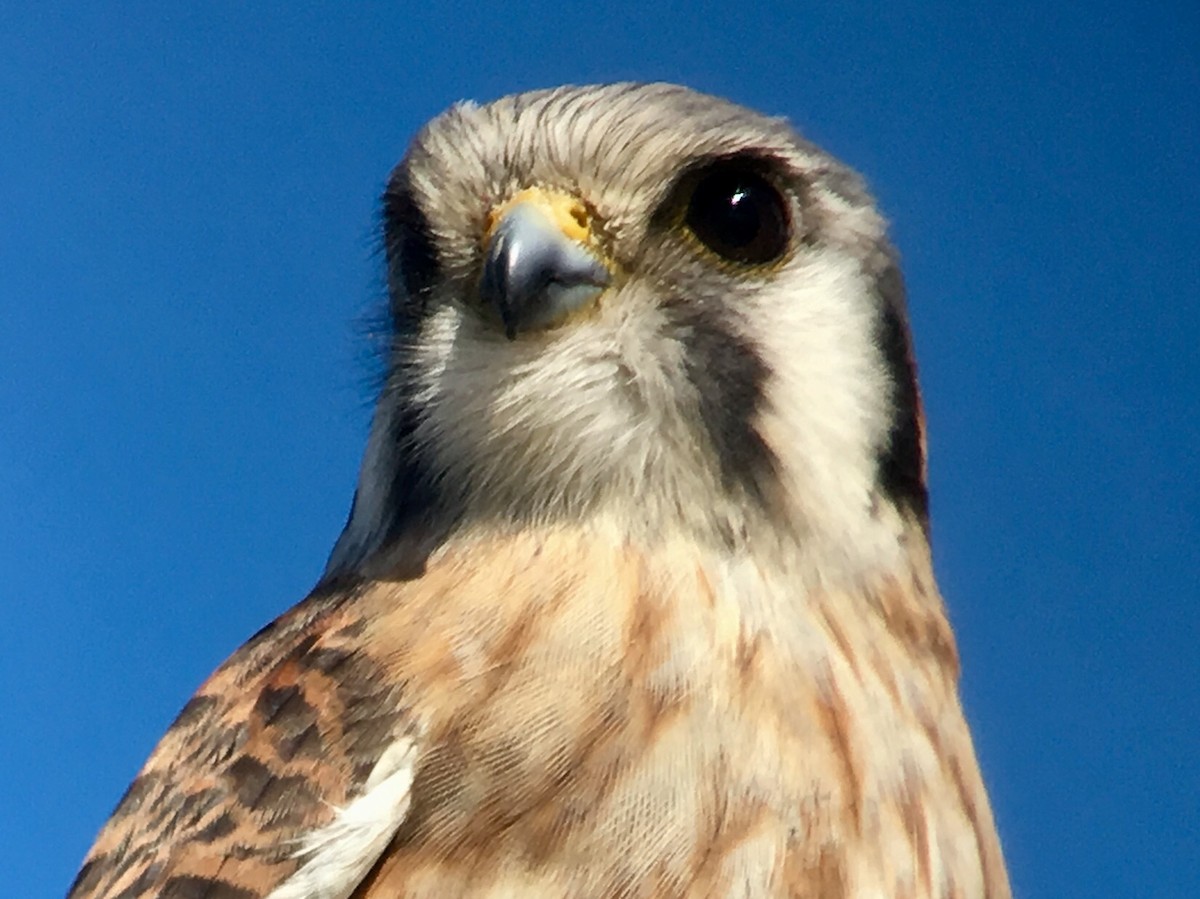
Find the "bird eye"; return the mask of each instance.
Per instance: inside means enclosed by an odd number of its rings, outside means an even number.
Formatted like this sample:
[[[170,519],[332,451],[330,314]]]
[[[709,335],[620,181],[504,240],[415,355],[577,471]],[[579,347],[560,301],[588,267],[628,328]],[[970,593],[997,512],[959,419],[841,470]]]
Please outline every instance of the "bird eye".
[[[760,265],[775,261],[786,251],[789,241],[789,220],[785,202],[779,191],[763,177],[740,166],[721,165],[704,174],[691,193],[684,219],[685,225],[707,248],[728,261],[750,265]]]

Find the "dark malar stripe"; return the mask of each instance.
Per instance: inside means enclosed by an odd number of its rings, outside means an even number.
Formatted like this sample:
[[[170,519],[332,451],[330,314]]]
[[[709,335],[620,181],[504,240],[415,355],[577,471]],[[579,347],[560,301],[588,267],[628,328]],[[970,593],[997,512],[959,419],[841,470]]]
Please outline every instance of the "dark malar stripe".
[[[674,304],[666,309],[684,346],[686,374],[698,397],[700,417],[716,455],[723,486],[728,490],[739,490],[761,507],[769,507],[779,468],[778,460],[757,430],[755,422],[763,405],[769,370],[750,342],[738,334],[714,312],[686,304]]]

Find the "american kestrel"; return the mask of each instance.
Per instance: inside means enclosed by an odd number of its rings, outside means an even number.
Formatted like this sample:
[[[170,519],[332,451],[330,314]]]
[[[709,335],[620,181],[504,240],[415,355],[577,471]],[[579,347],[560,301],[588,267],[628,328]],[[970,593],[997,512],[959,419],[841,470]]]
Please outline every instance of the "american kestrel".
[[[391,177],[382,202],[392,340],[353,507],[321,581],[309,596],[238,649],[184,707],[100,833],[69,895],[74,899],[381,899],[391,897],[996,897],[1011,895],[996,831],[959,698],[957,649],[930,564],[923,427],[900,273],[880,215],[857,175],[776,120],[678,86],[629,84],[541,91],[451,109],[424,127]]]

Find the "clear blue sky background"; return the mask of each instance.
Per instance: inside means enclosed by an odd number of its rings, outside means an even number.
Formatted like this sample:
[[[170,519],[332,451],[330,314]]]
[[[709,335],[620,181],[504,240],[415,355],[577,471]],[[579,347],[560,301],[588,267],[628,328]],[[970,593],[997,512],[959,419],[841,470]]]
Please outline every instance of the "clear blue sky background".
[[[99,826],[173,715],[207,673],[255,629],[300,598],[316,578],[346,513],[367,423],[371,367],[354,323],[380,299],[374,226],[377,194],[415,129],[450,102],[569,82],[627,79],[680,81],[792,119],[804,132],[866,172],[891,220],[906,266],[930,428],[936,561],[961,641],[965,696],[1018,890],[1027,897],[1200,896],[1200,226],[1200,4],[874,2],[803,4],[557,3],[282,4],[253,13],[234,3],[39,4],[9,1],[0,10],[0,613],[0,889],[10,897],[61,896]]]

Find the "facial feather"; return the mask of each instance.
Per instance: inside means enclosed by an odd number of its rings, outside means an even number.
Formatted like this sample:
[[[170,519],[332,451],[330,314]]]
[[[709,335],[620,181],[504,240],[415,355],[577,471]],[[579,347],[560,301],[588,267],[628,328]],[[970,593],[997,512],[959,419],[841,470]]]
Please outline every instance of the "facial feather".
[[[911,478],[915,392],[895,359],[909,359],[907,332],[896,328],[896,290],[880,295],[880,261],[892,259],[881,218],[855,175],[780,122],[674,86],[620,86],[523,94],[487,106],[459,105],[424,128],[394,175],[384,199],[394,341],[353,513],[328,573],[352,570],[412,526],[490,519],[501,527],[532,521],[577,520],[598,509],[625,505],[649,535],[677,529],[723,545],[757,535],[832,545],[851,571],[871,565],[895,538],[873,515],[880,502],[923,506],[923,481]],[[594,310],[562,326],[508,340],[477,296],[488,211],[530,186],[559,190],[584,202],[616,275]],[[705,252],[680,224],[682,196],[697,171],[716,160],[743,159],[769,175],[785,196],[794,233],[780,264],[760,269],[731,266]]]

